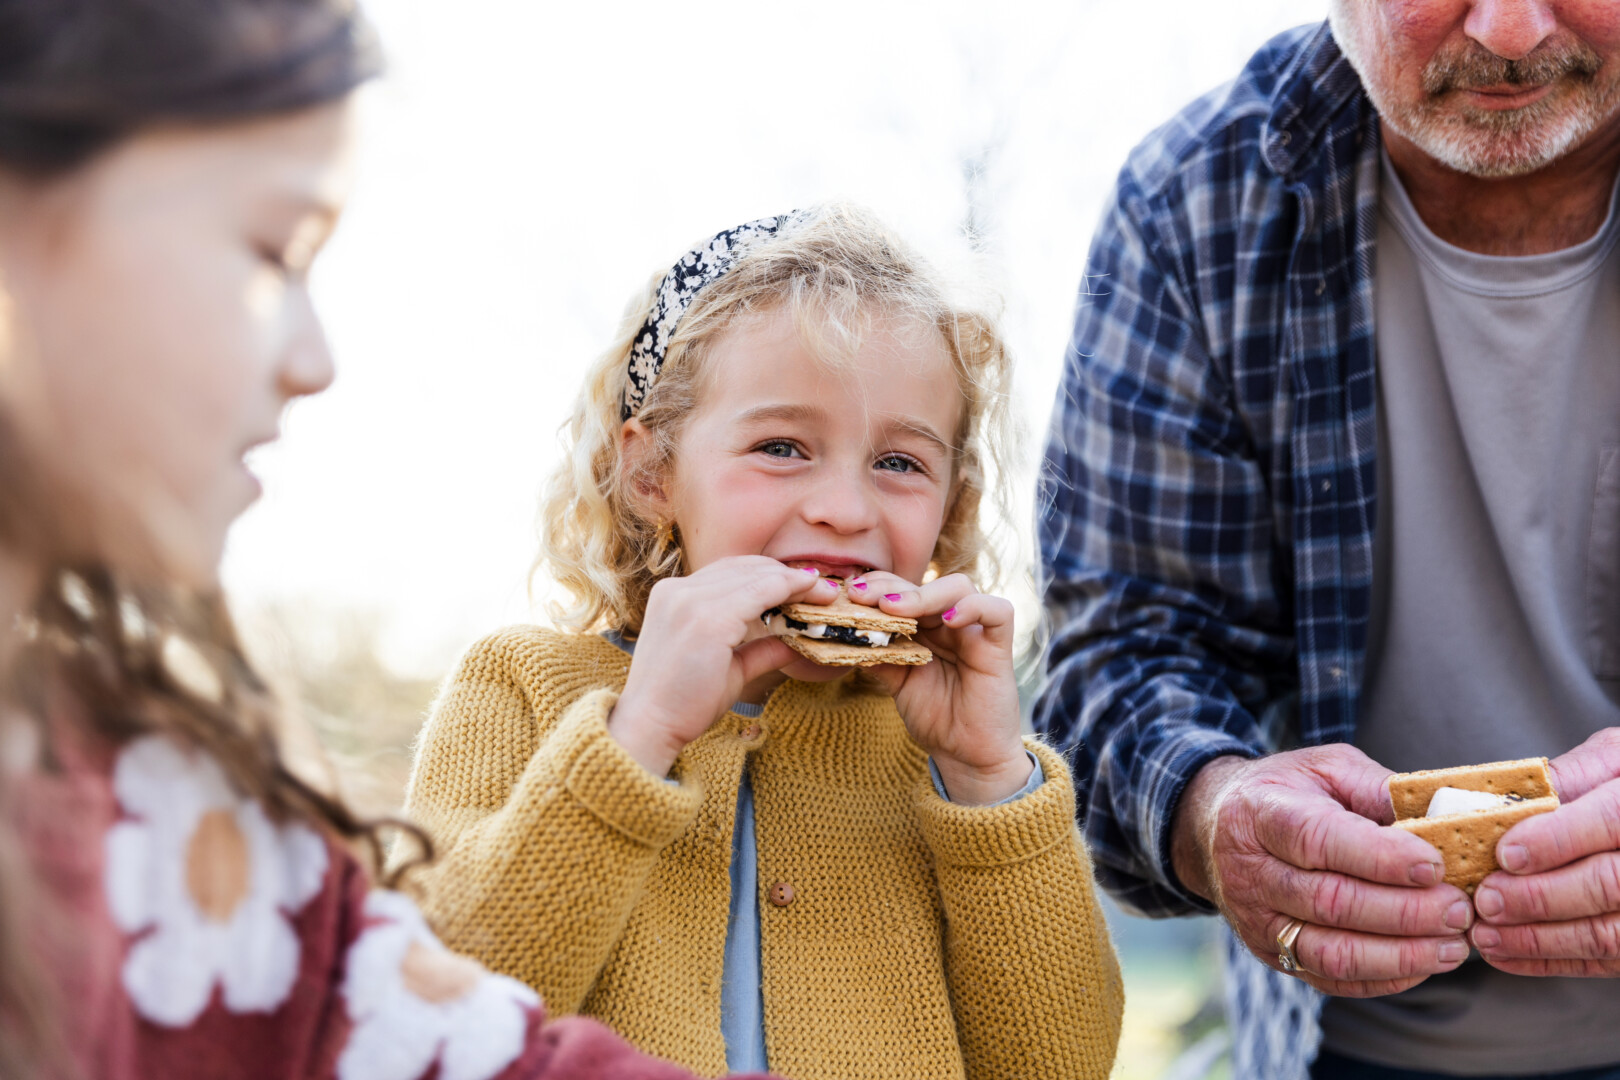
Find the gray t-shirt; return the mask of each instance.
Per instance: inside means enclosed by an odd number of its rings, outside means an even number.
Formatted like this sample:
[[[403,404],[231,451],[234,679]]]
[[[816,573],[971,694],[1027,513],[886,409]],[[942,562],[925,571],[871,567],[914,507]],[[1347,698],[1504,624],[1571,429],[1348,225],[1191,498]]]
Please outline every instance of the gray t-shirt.
[[[1614,207],[1596,237],[1564,251],[1529,257],[1487,257],[1448,245],[1424,226],[1386,158],[1384,165],[1375,280],[1380,475],[1371,631],[1356,744],[1384,766],[1402,771],[1562,753],[1603,727],[1620,725],[1620,267]],[[1337,1053],[1386,1065],[1467,1075],[1531,1073],[1620,1063],[1620,980],[1538,979],[1505,975],[1476,958],[1403,994],[1368,1000],[1331,999],[1323,1013],[1324,1045]]]

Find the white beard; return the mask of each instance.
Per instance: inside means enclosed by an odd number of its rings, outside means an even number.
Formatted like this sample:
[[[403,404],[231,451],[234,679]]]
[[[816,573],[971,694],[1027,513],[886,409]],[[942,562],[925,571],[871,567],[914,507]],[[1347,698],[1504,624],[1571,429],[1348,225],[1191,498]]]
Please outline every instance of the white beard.
[[[1482,178],[1500,178],[1524,175],[1537,171],[1568,153],[1614,114],[1620,102],[1620,83],[1583,87],[1574,95],[1556,89],[1550,98],[1507,113],[1439,107],[1432,102],[1412,103],[1389,100],[1364,59],[1354,25],[1344,9],[1355,0],[1331,0],[1328,19],[1337,44],[1360,78],[1383,122],[1432,158],[1458,172]]]

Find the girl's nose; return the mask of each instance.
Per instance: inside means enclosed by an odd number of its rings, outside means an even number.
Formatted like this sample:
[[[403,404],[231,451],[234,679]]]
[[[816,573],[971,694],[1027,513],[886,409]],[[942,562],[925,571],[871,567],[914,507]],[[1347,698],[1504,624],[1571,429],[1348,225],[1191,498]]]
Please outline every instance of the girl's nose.
[[[848,466],[825,469],[806,496],[801,506],[801,513],[810,524],[823,526],[845,535],[861,533],[877,526],[879,519],[877,494],[872,485],[869,467],[863,462],[861,466]]]
[[[281,359],[278,372],[279,390],[289,399],[316,394],[327,389],[335,379],[335,364],[324,330],[312,306],[306,301],[299,313],[296,332],[292,336]]]
[[[1476,0],[1468,14],[1464,24],[1464,33],[1502,59],[1513,61],[1524,59],[1557,30],[1558,23],[1549,0]]]

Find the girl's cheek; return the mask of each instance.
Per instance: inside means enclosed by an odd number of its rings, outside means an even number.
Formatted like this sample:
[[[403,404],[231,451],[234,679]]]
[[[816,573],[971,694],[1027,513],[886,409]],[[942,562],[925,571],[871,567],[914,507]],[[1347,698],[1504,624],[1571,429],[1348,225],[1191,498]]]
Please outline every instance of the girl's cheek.
[[[777,530],[784,506],[791,504],[783,490],[782,479],[732,461],[712,461],[702,458],[684,463],[683,469],[692,478],[680,485],[681,495],[674,514],[681,527],[684,548],[693,570],[728,555],[756,554]]]
[[[279,411],[272,351],[285,318],[283,297],[240,263],[222,258],[191,265],[171,276],[131,318],[140,320],[131,336],[141,344],[147,378],[137,392],[125,422],[138,426],[132,434],[155,479],[168,488],[172,503],[189,520],[168,522],[166,534],[190,549],[184,557],[194,561],[221,546],[225,529],[256,495],[252,481],[244,474],[241,459],[247,445],[272,435]]]
[[[247,323],[256,327],[267,328],[286,318],[285,311],[287,304],[287,282],[284,276],[268,263],[260,263],[252,271],[242,292],[241,305],[242,316]],[[260,333],[267,332],[261,328]]]
[[[908,581],[919,581],[926,572],[941,534],[946,508],[942,500],[934,496],[913,495],[888,499],[890,543],[894,553],[897,573]]]
[[[722,465],[713,469],[710,475],[711,500],[721,513],[729,513],[735,507],[751,506],[761,509],[767,506],[784,502],[788,497],[782,477],[771,475],[764,470],[747,467],[729,467]]]

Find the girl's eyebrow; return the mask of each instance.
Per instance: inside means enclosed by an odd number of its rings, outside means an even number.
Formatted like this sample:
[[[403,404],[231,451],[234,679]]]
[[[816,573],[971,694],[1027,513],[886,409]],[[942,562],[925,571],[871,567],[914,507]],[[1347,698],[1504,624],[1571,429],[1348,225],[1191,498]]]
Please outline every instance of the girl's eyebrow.
[[[818,406],[805,404],[779,404],[760,406],[747,410],[738,416],[737,423],[744,424],[766,421],[813,421],[823,419],[827,416],[826,411]],[[918,436],[936,444],[942,452],[949,454],[953,452],[952,446],[927,423],[921,419],[900,414],[882,414],[890,429],[899,429]]]
[[[805,404],[779,404],[762,406],[747,410],[738,417],[738,423],[749,423],[761,421],[806,421],[826,418],[826,411],[817,406]]]
[[[887,418],[892,426],[916,435],[937,444],[941,450],[950,454],[954,448],[928,424],[921,419],[897,414],[889,414]]]

